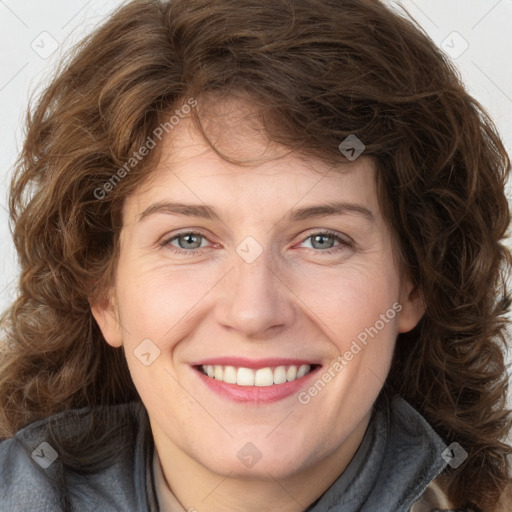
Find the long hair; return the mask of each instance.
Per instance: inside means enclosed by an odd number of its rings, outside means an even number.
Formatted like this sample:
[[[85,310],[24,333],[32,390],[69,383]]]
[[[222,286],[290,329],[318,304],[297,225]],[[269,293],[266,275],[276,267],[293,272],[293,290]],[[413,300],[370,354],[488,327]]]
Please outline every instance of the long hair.
[[[129,168],[125,166],[161,125],[172,138],[171,115],[193,97],[199,104],[242,96],[254,106],[268,139],[333,165],[346,161],[337,146],[349,135],[356,135],[365,145],[365,155],[376,161],[379,199],[402,268],[413,278],[427,309],[415,330],[399,335],[388,381],[429,420],[447,442],[457,441],[470,455],[457,470],[447,469],[442,477],[449,497],[456,507],[472,506],[493,511],[509,481],[506,458],[512,450],[504,441],[512,425],[506,405],[507,375],[504,359],[509,301],[505,284],[512,257],[503,242],[510,220],[504,188],[511,164],[493,123],[482,107],[466,92],[454,67],[417,25],[375,0],[135,0],[119,8],[106,22],[72,49],[48,87],[27,110],[25,140],[16,165],[10,193],[11,224],[21,267],[18,297],[2,317],[3,341],[0,351],[0,437],[8,437],[29,423],[67,409],[115,404],[139,399],[122,351],[108,346],[91,314],[90,303],[102,300],[113,281],[124,200],[149,176],[160,158],[160,144]],[[201,126],[199,113],[193,108],[193,121]]]

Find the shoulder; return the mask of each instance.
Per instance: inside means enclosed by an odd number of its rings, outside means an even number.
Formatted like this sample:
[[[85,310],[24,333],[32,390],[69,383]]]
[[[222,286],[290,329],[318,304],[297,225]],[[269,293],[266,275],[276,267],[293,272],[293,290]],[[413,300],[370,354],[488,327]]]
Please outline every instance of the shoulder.
[[[129,489],[133,487],[134,471],[142,472],[144,453],[143,441],[147,439],[147,424],[144,416],[145,411],[140,403],[131,403],[99,408],[92,411],[86,408],[66,411],[45,419],[34,422],[17,432],[15,436],[0,442],[0,502],[5,510],[12,512],[26,512],[36,510],[43,512],[56,512],[68,510],[78,504],[80,510],[121,510],[135,499]],[[115,496],[117,488],[119,496],[114,507],[108,509],[96,498],[102,495],[102,488],[109,485],[111,494]]]
[[[419,500],[414,503],[409,512],[425,512],[448,511],[452,511],[451,505],[438,482],[435,479],[427,488]]]
[[[404,492],[408,497],[404,509],[410,512],[475,512],[470,510],[457,510],[449,500],[443,486],[443,472],[448,464],[440,455],[446,448],[446,443],[440,435],[428,422],[425,417],[402,397],[395,393],[388,393],[387,400],[383,400],[378,403],[378,408],[382,412],[387,408],[386,418],[389,423],[389,432],[388,459],[393,463],[388,468],[388,473],[399,475],[399,478],[407,475],[406,480],[411,483]]]
[[[446,494],[439,478],[433,480],[421,496],[411,507],[410,512],[478,512],[470,508],[461,509],[455,509]]]
[[[471,508],[455,509],[450,503],[440,483],[439,479],[435,479],[429,486],[417,502],[414,503],[409,512],[479,512]],[[499,502],[493,510],[495,512],[510,512],[512,500],[512,480],[501,497]]]
[[[15,437],[0,442],[0,502],[5,509],[13,512],[35,510],[45,512],[65,510],[59,506],[58,493],[54,486],[51,477],[36,469],[35,463],[23,442]]]

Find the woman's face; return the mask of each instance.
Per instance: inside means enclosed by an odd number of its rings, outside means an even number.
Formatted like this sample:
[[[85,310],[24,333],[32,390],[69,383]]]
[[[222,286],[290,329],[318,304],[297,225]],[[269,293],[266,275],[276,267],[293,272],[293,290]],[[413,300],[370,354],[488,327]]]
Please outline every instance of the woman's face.
[[[260,478],[285,478],[342,452],[352,442],[354,451],[367,426],[373,404],[387,376],[397,333],[412,329],[423,313],[410,282],[401,279],[393,259],[391,236],[380,211],[375,186],[375,170],[371,160],[362,156],[334,171],[318,161],[289,155],[250,167],[238,167],[219,158],[184,119],[171,132],[158,167],[149,182],[126,200],[115,286],[106,307],[93,306],[93,312],[109,345],[124,347],[132,378],[147,410],[158,450],[182,454],[212,472]],[[223,138],[232,154],[244,157],[260,155],[266,147],[258,137],[243,136],[239,131]]]

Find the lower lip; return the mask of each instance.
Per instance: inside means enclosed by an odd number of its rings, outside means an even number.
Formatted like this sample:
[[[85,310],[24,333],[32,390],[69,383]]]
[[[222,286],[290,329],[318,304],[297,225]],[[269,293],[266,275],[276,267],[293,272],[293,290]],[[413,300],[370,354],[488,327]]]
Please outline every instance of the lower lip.
[[[194,370],[209,389],[222,396],[237,402],[257,404],[266,404],[275,402],[281,400],[297,393],[306,386],[321,367],[319,365],[303,377],[290,382],[268,386],[242,386],[235,384],[231,384],[208,377],[195,367]]]

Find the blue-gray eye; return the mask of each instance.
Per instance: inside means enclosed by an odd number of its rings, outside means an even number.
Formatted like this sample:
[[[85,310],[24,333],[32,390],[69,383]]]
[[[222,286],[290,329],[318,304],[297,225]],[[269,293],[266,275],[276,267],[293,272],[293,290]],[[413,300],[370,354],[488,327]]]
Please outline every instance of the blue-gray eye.
[[[333,247],[337,238],[332,235],[328,234],[316,234],[310,236],[312,247],[316,249],[329,249]]]
[[[183,233],[178,235],[169,241],[170,243],[177,240],[179,248],[184,249],[196,249],[200,247],[204,238],[201,234],[197,233]]]

